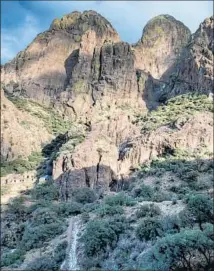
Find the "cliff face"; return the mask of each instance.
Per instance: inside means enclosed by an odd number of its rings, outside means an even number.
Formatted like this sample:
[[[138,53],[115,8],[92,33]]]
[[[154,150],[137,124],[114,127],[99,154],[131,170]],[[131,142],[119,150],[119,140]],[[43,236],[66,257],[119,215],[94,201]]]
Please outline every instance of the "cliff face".
[[[49,30],[38,35],[32,43],[23,51],[18,54],[17,57],[3,67],[2,72],[2,80],[6,89],[10,92],[20,93],[47,105],[56,98],[56,95],[65,89],[65,84],[67,80],[66,69],[67,69],[66,64],[74,51],[80,48],[87,41],[87,37],[90,37],[91,46],[88,53],[93,53],[93,47],[101,45],[105,40],[110,40],[115,41],[119,40],[118,35],[109,23],[102,17],[95,12],[90,11],[85,13],[75,12],[63,17],[61,20],[55,19],[51,25]]]
[[[51,25],[49,30],[37,36],[31,44],[13,60],[2,67],[2,82],[6,91],[18,95],[29,97],[43,104],[54,106],[66,115],[74,119],[86,114],[91,115],[92,107],[99,103],[102,106],[109,106],[109,101],[115,100],[123,105],[131,100],[137,106],[144,107],[143,103],[156,104],[156,84],[153,78],[160,78],[165,71],[174,63],[181,50],[187,43],[190,37],[190,31],[182,23],[167,15],[158,16],[149,22],[144,29],[142,39],[134,46],[120,41],[119,36],[109,22],[100,15],[92,11],[82,12],[74,12],[65,16],[61,19],[55,19]],[[161,83],[157,83],[159,89]]]
[[[190,92],[210,93],[213,80],[211,65],[213,54],[213,17],[206,19],[192,37],[187,27],[169,15],[158,16],[148,22],[143,31],[142,37],[138,43],[133,45],[120,41],[119,36],[109,22],[100,15],[93,11],[82,12],[74,12],[65,16],[61,19],[55,19],[51,25],[49,30],[37,36],[31,44],[13,60],[2,67],[2,84],[6,94],[21,97],[27,97],[41,104],[57,110],[61,117],[88,127],[88,131],[85,139],[71,150],[59,154],[53,163],[53,177],[60,185],[63,198],[66,189],[71,190],[78,186],[86,186],[108,189],[111,183],[122,178],[130,173],[130,168],[134,167],[164,153],[165,147],[174,148],[190,148],[195,149],[197,144],[201,143],[203,135],[207,145],[211,144],[210,115],[189,119],[179,132],[169,128],[161,127],[151,133],[141,135],[140,127],[133,124],[136,116],[146,114],[147,110],[157,107],[159,103],[179,94]],[[39,139],[35,144],[29,138],[26,149],[24,137],[20,131],[21,139],[13,148],[10,143],[11,133],[8,129],[3,132],[2,137],[3,155],[9,159],[19,155],[26,156],[51,137],[43,128],[32,131]],[[12,103],[5,109],[4,118],[7,119],[7,112],[14,111]],[[18,112],[16,113],[14,126],[19,127]],[[195,136],[191,131],[198,131]],[[24,114],[21,118],[25,119]]]
[[[170,97],[184,93],[195,92],[208,94],[213,92],[213,42],[214,20],[213,16],[206,19],[200,25],[196,33],[192,35],[191,41],[186,48],[184,48],[180,56],[171,68],[162,75],[161,79],[166,82],[165,88],[161,97],[161,99],[167,99]]]

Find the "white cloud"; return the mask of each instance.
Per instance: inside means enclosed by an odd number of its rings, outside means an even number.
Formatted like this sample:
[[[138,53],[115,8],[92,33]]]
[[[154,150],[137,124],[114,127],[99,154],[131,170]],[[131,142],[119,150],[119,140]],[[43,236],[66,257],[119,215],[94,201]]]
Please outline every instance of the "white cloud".
[[[23,23],[18,27],[11,28],[9,29],[3,28],[1,32],[1,63],[5,63],[7,61],[11,60],[15,57],[17,53],[25,48],[33,39],[38,34],[40,29],[39,29],[37,21],[35,17],[31,15],[27,15],[25,18]]]

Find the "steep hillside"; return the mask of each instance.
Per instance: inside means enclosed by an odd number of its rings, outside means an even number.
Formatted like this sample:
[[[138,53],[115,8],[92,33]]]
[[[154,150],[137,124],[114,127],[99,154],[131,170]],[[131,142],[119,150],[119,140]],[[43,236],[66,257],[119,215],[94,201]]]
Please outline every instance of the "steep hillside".
[[[134,45],[123,42],[109,22],[95,11],[71,13],[53,21],[49,29],[35,38],[30,45],[10,62],[1,67],[2,76],[1,109],[2,113],[1,132],[1,170],[2,228],[1,241],[2,257],[1,264],[2,270],[53,271],[93,270],[180,271],[211,271],[214,265],[213,248],[214,243],[213,232],[214,215],[213,210],[213,102],[212,97],[213,75],[211,67],[213,56],[213,17],[206,19],[193,36],[185,25],[169,15],[160,15],[149,21],[143,31],[142,38]]]

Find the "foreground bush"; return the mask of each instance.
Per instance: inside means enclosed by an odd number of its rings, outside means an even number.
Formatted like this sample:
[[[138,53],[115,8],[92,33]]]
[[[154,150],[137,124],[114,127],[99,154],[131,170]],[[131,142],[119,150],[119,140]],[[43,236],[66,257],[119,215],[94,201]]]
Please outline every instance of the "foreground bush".
[[[204,232],[197,229],[187,229],[183,230],[179,233],[174,234],[170,234],[163,238],[158,240],[156,244],[147,252],[143,256],[139,258],[139,269],[144,270],[162,271],[169,270],[212,270],[211,268],[214,262],[213,249],[214,244],[213,237],[213,226],[211,224],[205,225]]]
[[[213,207],[213,202],[209,196],[201,194],[199,194],[197,195],[191,196],[187,198],[187,208],[189,211],[195,218],[198,223],[201,230],[202,230],[202,223],[207,222],[209,222],[213,221],[213,211],[212,213]]]

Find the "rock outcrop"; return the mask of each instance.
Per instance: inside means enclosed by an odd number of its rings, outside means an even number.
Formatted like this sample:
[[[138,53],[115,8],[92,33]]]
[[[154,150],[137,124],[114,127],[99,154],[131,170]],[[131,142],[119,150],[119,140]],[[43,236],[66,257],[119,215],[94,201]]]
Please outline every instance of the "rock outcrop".
[[[182,23],[171,16],[167,15],[162,15],[152,18],[143,29],[143,34],[141,39],[134,47],[136,59],[135,65],[137,69],[140,69],[149,72],[154,78],[159,79],[173,64],[178,57],[183,48],[187,45],[190,40],[191,34],[190,30]]]
[[[214,17],[206,18],[203,23],[201,23],[198,30],[192,36],[191,42],[189,43],[187,47],[183,49],[180,56],[172,67],[163,74],[161,78],[162,81],[166,82],[164,91],[161,93],[160,98],[161,101],[167,100],[169,98],[184,93],[203,93],[208,94],[213,92],[214,77],[213,72],[213,60],[214,48],[213,44],[214,22]]]
[[[121,135],[118,141],[118,136],[114,137],[112,133],[115,129],[111,130],[111,126],[101,126],[98,131],[93,130],[83,143],[77,146],[73,153],[64,153],[56,160],[54,165],[53,176],[59,187],[61,199],[68,200],[72,195],[72,191],[77,188],[88,186],[102,193],[104,191],[109,190],[112,185],[119,180],[123,180],[130,174],[131,170],[139,165],[150,161],[154,158],[158,157],[164,154],[171,153],[176,149],[187,149],[195,151],[203,145],[207,146],[210,152],[213,148],[213,136],[212,113],[200,113],[182,121],[182,125],[177,125],[177,128],[173,127],[163,126],[154,131],[146,133],[140,134],[139,130],[135,127],[130,126],[122,127],[122,119],[118,120],[119,127],[121,128]],[[176,123],[180,123],[178,119]]]
[[[100,46],[105,40],[118,41],[119,39],[118,35],[109,22],[100,15],[93,11],[82,12],[74,12],[63,17],[61,20],[55,19],[52,23],[49,30],[38,35],[35,39],[25,50],[21,52],[10,62],[3,66],[2,71],[2,81],[6,90],[18,94],[25,95],[38,101],[44,104],[49,105],[52,101],[56,99],[56,95],[65,89],[65,85],[68,79],[66,73],[69,69],[69,60],[76,49],[84,52],[84,48],[88,48],[88,54],[93,53],[94,46]],[[90,43],[87,42],[90,37]]]

